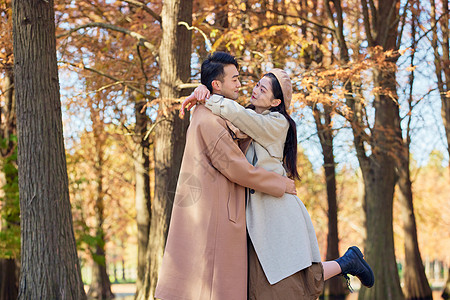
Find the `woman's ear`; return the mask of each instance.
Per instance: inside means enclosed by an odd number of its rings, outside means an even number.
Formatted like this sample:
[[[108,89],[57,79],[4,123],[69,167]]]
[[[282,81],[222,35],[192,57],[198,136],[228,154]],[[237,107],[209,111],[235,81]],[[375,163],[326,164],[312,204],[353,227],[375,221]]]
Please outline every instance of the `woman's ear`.
[[[273,107],[278,107],[276,106],[280,105],[281,101],[280,99],[273,99],[271,105]]]

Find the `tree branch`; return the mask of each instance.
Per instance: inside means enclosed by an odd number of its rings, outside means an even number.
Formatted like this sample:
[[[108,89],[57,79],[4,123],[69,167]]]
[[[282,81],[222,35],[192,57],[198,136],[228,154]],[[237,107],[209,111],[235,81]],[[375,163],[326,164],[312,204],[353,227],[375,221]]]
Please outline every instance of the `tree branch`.
[[[5,94],[10,90],[14,89],[14,83],[10,85],[6,90],[2,91],[0,91],[0,95],[1,97],[4,93]]]
[[[407,1],[404,6],[403,11],[403,13],[401,17],[400,34],[399,32],[397,43],[395,44],[397,44],[396,48],[399,49],[400,49],[400,45],[404,29],[404,27],[406,23],[406,19],[407,9],[409,5],[410,0],[407,0]]]
[[[88,67],[84,65],[79,65],[71,63],[66,63],[74,67],[81,69],[87,70],[112,80],[125,86],[136,92],[140,93],[145,98],[149,100],[153,100],[156,98],[145,93],[146,92],[130,84],[126,83],[126,82],[115,77],[98,70]]]
[[[145,69],[142,56],[141,54],[139,42],[136,46],[136,48],[139,59],[141,71],[142,73],[145,78],[145,82],[148,82],[148,77],[146,73],[145,74]]]
[[[272,12],[272,13],[286,17],[296,18],[311,24],[324,29],[334,32],[335,31],[331,28],[327,26],[313,21],[308,19],[301,16],[295,15],[291,15],[280,12],[274,10],[268,9],[264,10],[266,11],[255,11],[255,13],[264,13],[267,11]],[[281,25],[279,24],[273,24],[276,25]],[[295,24],[291,24],[289,25],[293,25]]]
[[[383,47],[383,48],[387,50],[386,47],[386,43],[389,35],[390,29],[391,31],[394,27],[397,32],[398,28],[396,28],[399,21],[399,19],[397,18],[395,18],[394,22],[387,27],[386,26],[386,31],[385,29],[381,38],[377,37],[377,40],[382,42],[380,43]],[[397,2],[395,1],[394,0],[388,14],[387,19],[388,23],[391,20],[396,9],[396,6]]]
[[[211,51],[212,47],[212,45],[210,41],[204,32],[199,28],[195,26],[191,26],[187,23],[183,21],[178,22],[178,25],[182,25],[184,26],[190,31],[194,29],[200,32],[200,33],[203,37],[208,47],[206,50],[209,51],[207,52]]]
[[[143,9],[159,22],[162,26],[162,21],[161,16],[156,13],[146,5],[146,4],[136,0],[121,0],[127,3]]]
[[[335,19],[334,18],[329,1],[327,0],[325,2],[325,4],[326,12],[330,22],[332,23],[334,31],[336,31]]]
[[[69,35],[81,29],[92,28],[101,28],[110,30],[123,33],[129,35],[138,40],[140,44],[151,51],[153,56],[157,57],[158,50],[155,46],[148,41],[145,37],[138,33],[125,28],[120,27],[110,24],[98,22],[93,22],[76,27],[64,33],[55,37],[60,38]]]
[[[376,29],[375,27],[378,21],[377,18],[377,8],[376,8],[373,0],[368,0],[371,12],[372,20],[372,30],[375,31]]]
[[[357,155],[358,160],[362,169],[369,167],[369,158],[366,153],[364,145],[365,142],[370,141],[370,138],[364,130],[363,113],[363,107],[360,101],[357,100],[353,94],[353,88],[349,82],[345,87],[346,91],[346,103],[350,109],[352,113],[349,122],[351,126],[354,138],[354,141],[353,141]]]
[[[190,89],[198,87],[201,84],[199,83],[181,83],[176,86],[177,90]]]
[[[371,27],[369,14],[366,0],[361,0],[361,2],[363,13],[364,26],[365,28],[367,39],[370,48],[374,46],[374,41],[372,35],[372,31]]]
[[[435,30],[437,26],[441,19],[442,18],[446,15],[442,14],[437,20],[431,22],[432,24],[431,28],[428,30],[422,35],[417,39],[417,43],[419,42],[431,32]]]

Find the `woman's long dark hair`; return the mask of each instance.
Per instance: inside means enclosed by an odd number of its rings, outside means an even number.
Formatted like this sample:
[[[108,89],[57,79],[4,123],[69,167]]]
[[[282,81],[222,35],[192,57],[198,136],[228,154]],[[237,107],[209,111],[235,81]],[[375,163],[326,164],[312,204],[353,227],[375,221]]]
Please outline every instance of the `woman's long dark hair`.
[[[281,87],[280,84],[274,74],[268,72],[265,76],[271,79],[272,87],[272,91],[275,99],[280,99],[281,103],[277,107],[273,107],[269,109],[272,112],[279,112],[286,118],[289,123],[289,127],[286,138],[283,154],[283,162],[289,177],[292,179],[300,179],[297,169],[297,134],[295,121],[291,118],[289,114],[287,113]],[[251,104],[246,108],[255,109],[254,105]]]

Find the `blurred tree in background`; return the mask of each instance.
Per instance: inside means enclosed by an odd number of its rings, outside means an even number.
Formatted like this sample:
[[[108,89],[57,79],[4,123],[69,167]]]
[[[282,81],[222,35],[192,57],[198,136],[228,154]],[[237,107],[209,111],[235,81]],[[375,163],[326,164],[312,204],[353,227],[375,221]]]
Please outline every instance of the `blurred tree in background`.
[[[189,117],[180,120],[177,112],[179,101],[199,83],[200,64],[207,54],[216,50],[228,51],[236,56],[241,66],[242,97],[238,100],[245,105],[255,82],[273,67],[287,69],[294,83],[292,114],[298,125],[300,143],[299,166],[302,179],[298,184],[299,194],[311,214],[324,259],[333,259],[353,244],[361,245],[376,275],[376,287],[360,290],[360,299],[431,299],[430,262],[441,261],[449,267],[448,205],[449,153],[449,38],[448,0],[433,0],[428,3],[416,0],[271,0],[146,1],[138,0],[108,1],[66,1],[55,3],[57,47],[60,75],[71,200],[77,243],[83,266],[92,266],[95,271],[89,280],[91,296],[112,298],[107,267],[120,256],[136,269],[137,298],[145,300],[152,297],[163,252]],[[0,1],[2,29],[0,39],[1,116],[3,185],[4,194],[1,200],[2,224],[0,232],[0,277],[17,263],[10,261],[19,258],[17,190],[15,183],[15,111],[12,46],[11,1]],[[329,299],[343,299],[348,292],[340,277],[326,284],[325,295]],[[18,277],[7,284],[2,282],[1,291],[15,289]]]

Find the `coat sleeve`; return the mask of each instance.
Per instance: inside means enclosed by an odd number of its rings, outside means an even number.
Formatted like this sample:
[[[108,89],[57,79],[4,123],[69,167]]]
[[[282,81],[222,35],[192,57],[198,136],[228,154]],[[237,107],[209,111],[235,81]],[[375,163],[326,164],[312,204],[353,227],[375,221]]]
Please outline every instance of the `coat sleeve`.
[[[245,133],[262,146],[267,149],[273,144],[279,144],[281,139],[285,140],[289,124],[285,117],[281,114],[276,112],[271,112],[267,114],[259,114],[250,109],[246,109],[235,101],[223,97],[219,95],[213,95],[208,99],[206,99],[205,106],[215,114],[220,116],[230,121],[243,132]]]
[[[227,130],[219,136],[219,137],[210,153],[210,159],[212,164],[215,168],[232,182],[276,197],[280,197],[284,195],[286,188],[286,178],[281,175],[271,172],[259,167],[255,167],[249,163],[240,149],[233,140]]]

